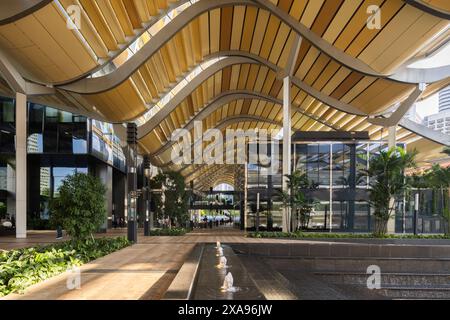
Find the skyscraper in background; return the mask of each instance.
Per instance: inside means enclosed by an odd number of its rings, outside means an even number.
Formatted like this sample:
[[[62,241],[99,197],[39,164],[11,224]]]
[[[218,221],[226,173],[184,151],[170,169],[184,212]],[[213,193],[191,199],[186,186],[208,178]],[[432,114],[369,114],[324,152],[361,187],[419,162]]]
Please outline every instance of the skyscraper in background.
[[[439,112],[435,114],[425,117],[424,121],[424,125],[432,129],[445,133],[450,134],[450,86],[439,92]]]
[[[444,112],[442,111],[450,110],[450,86],[447,87],[439,92],[439,112]]]

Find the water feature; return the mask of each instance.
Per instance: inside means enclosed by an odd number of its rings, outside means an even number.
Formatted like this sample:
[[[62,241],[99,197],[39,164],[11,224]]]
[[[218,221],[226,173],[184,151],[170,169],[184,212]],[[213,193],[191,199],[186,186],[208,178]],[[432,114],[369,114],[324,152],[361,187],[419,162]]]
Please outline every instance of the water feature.
[[[228,268],[227,263],[227,258],[225,256],[221,256],[220,259],[219,265],[217,267],[220,269],[224,269]]]
[[[237,292],[238,290],[238,288],[233,286],[234,282],[234,280],[231,272],[228,272],[226,276],[225,277],[222,287],[221,286],[222,291],[227,292]]]

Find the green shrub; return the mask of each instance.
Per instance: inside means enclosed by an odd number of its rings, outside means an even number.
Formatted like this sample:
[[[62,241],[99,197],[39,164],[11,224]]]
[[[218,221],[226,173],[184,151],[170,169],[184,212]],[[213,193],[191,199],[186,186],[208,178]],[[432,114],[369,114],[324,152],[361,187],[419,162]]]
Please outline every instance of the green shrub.
[[[106,221],[105,195],[106,189],[99,179],[90,175],[79,173],[66,177],[59,189],[59,197],[52,200],[50,204],[51,210],[51,219],[54,225],[63,227],[72,239],[79,240],[85,239],[93,234]]]
[[[186,234],[187,230],[183,228],[173,228],[171,229],[155,229],[150,231],[150,235],[153,236],[181,236]]]
[[[43,280],[64,272],[71,267],[78,266],[126,247],[130,244],[127,239],[123,237],[117,238],[103,238],[92,240],[92,239],[74,242],[70,241],[52,245],[27,248],[15,250],[0,252],[0,297],[11,293],[22,292],[26,288]]]
[[[285,238],[300,239],[304,238],[309,239],[319,239],[323,238],[334,239],[371,239],[380,238],[379,236],[374,236],[373,234],[359,233],[308,233],[302,232],[296,231],[298,232],[252,232],[247,234],[247,237],[254,238]],[[407,234],[403,235],[399,234],[384,234],[381,238],[388,239],[450,239],[450,235],[417,235]]]
[[[2,219],[6,218],[7,210],[5,203],[1,202],[0,203],[0,219]]]

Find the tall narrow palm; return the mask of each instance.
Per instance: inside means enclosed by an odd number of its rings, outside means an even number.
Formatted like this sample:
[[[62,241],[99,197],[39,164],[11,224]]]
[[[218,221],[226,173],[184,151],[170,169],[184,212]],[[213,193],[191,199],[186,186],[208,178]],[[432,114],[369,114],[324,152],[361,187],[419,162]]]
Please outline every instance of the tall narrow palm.
[[[426,172],[424,176],[428,183],[429,187],[431,187],[433,192],[433,212],[437,212],[437,194],[440,193],[441,206],[443,216],[446,220],[447,224],[446,233],[450,233],[450,218],[449,197],[448,192],[450,185],[450,167],[444,168],[436,164],[430,170]]]
[[[305,192],[309,190],[313,190],[317,188],[317,184],[309,180],[306,173],[296,170],[291,174],[286,176],[288,180],[287,185],[289,192],[282,192],[281,194],[283,202],[284,207],[291,209],[291,220],[288,222],[290,226],[293,224],[292,217],[297,218],[294,220],[298,221],[300,216],[300,223],[303,228],[307,226],[309,221],[309,217],[314,205],[314,199],[307,196]],[[295,229],[299,228],[296,224]]]
[[[393,213],[395,208],[395,199],[399,199],[407,189],[408,187],[404,174],[405,169],[413,166],[416,152],[408,153],[403,149],[398,147],[394,147],[387,151],[383,151],[371,158],[370,167],[367,171],[370,181],[371,190],[370,195],[370,202],[374,209],[374,215],[376,219],[375,232],[375,236],[381,236],[385,234],[387,230],[387,224]]]

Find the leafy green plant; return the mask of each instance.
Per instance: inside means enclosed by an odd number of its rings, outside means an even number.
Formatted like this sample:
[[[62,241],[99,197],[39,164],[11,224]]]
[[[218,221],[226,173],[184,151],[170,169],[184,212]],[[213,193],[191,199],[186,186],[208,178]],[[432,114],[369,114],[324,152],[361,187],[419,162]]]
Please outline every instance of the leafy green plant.
[[[6,218],[7,210],[6,205],[2,202],[0,202],[0,219],[4,219]]]
[[[164,201],[163,201],[161,192],[160,194],[155,193],[152,201],[154,201],[157,217],[161,218],[165,216],[168,217],[179,226],[185,225],[185,222],[189,220],[188,209],[188,192],[187,194],[184,178],[179,172],[169,171],[165,172],[161,172],[150,181],[152,189],[162,189],[164,196]]]
[[[309,180],[306,173],[296,170],[291,174],[286,176],[288,180],[287,186],[289,187],[289,192],[282,191],[281,195],[284,207],[290,208],[292,213],[291,218],[290,225],[294,224],[294,229],[298,230],[298,222],[300,222],[300,228],[304,229],[308,226],[311,213],[316,202],[313,198],[307,195],[307,192],[317,189],[317,184],[314,182]]]
[[[187,230],[183,228],[173,228],[171,229],[155,229],[150,231],[150,235],[153,236],[181,236],[186,234]]]
[[[13,293],[21,293],[26,288],[41,281],[66,271],[70,267],[78,266],[121,249],[129,245],[129,241],[124,237],[117,238],[102,238],[93,240],[89,239],[82,241],[69,241],[57,244],[0,252],[0,297]]]
[[[412,186],[416,188],[420,191],[421,189],[430,188],[432,193],[431,210],[431,214],[442,214],[445,220],[446,224],[445,232],[450,234],[450,210],[449,205],[450,171],[450,167],[442,167],[436,163],[428,170],[421,175],[415,175],[410,178],[412,182]],[[423,200],[419,202],[423,207],[424,203]]]
[[[92,234],[103,224],[106,218],[105,199],[106,188],[97,177],[81,173],[76,174],[66,177],[59,189],[59,197],[51,200],[50,205],[51,219],[54,225],[61,225],[74,240],[82,240],[89,237],[93,238]]]
[[[319,239],[323,238],[330,239],[373,239],[377,238],[394,239],[450,239],[450,235],[440,235],[436,234],[424,235],[400,234],[385,234],[377,237],[373,234],[363,233],[321,233],[305,232],[297,231],[295,232],[256,232],[248,233],[246,237],[255,238],[284,238],[299,239],[303,238],[310,239]]]
[[[402,197],[409,186],[404,174],[406,169],[414,166],[415,152],[408,153],[403,149],[399,147],[395,147],[385,151],[380,151],[380,153],[373,156],[370,161],[370,167],[366,172],[370,179],[370,184],[371,188],[370,195],[370,203],[374,210],[375,222],[375,236],[381,237],[385,235],[387,231],[387,224],[394,212],[396,203]]]

